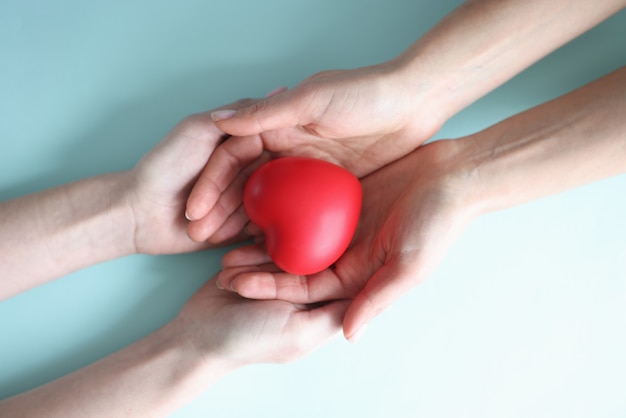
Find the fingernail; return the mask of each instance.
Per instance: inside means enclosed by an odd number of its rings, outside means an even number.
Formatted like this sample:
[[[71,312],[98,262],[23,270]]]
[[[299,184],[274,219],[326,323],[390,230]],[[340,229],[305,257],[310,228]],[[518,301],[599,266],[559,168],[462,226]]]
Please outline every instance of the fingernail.
[[[238,111],[234,110],[225,109],[223,110],[219,110],[211,113],[211,117],[215,122],[219,121],[229,119],[233,117],[237,112]]]
[[[365,333],[367,326],[368,325],[363,325],[352,334],[348,339],[351,343],[355,344],[362,338]]]
[[[287,90],[287,87],[285,86],[281,86],[273,90],[266,94],[265,98],[269,98],[276,95],[281,93]]]
[[[193,217],[192,219],[189,214],[186,211],[185,213],[185,218],[189,221],[193,221]]]
[[[223,286],[220,284],[219,280],[216,280],[216,285],[218,289],[223,290],[224,290]]]

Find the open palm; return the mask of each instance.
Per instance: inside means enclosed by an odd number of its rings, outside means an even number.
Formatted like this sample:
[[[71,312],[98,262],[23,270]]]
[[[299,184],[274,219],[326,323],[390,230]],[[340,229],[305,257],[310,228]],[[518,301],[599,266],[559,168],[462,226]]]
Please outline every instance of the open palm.
[[[354,298],[344,320],[344,334],[349,338],[404,293],[427,278],[444,257],[446,252],[475,214],[467,201],[471,179],[465,176],[452,175],[449,165],[456,148],[454,141],[439,141],[424,146],[402,159],[366,177],[362,182],[364,199],[361,219],[351,246],[333,267],[315,275],[303,277],[282,272],[272,264],[262,242],[235,250],[225,256],[223,263],[225,268],[218,279],[219,284],[248,298],[281,299],[299,303],[308,303],[341,298]]]
[[[192,346],[199,350],[202,356],[208,353],[219,354],[220,358],[227,359],[236,367],[254,363],[280,363],[294,360],[307,354],[339,334],[341,327],[341,320],[348,306],[348,301],[340,300],[320,306],[305,306],[277,300],[265,301],[247,299],[235,294],[218,289],[213,280],[209,280],[197,291],[183,307],[177,318],[185,330],[185,336],[192,341]]]

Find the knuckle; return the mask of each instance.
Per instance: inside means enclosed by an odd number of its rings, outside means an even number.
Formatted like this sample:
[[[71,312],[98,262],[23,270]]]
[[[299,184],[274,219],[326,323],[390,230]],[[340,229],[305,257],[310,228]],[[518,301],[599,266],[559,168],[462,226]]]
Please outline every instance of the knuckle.
[[[181,121],[178,126],[181,132],[188,135],[192,136],[203,131],[206,125],[206,120],[199,114],[193,114],[188,116]]]
[[[242,98],[225,107],[229,108],[233,108],[237,110],[248,107],[258,100],[259,99],[247,98]]]
[[[314,74],[307,79],[307,81],[322,81],[328,78],[331,78],[336,76],[342,72],[342,70],[324,70],[326,71],[321,71]]]
[[[188,129],[197,128],[200,123],[200,116],[197,114],[193,114],[184,118],[180,123],[180,124],[184,129]]]
[[[249,116],[262,112],[266,110],[268,106],[268,101],[265,99],[260,99],[246,107],[245,107],[239,111],[244,115]]]
[[[239,116],[249,121],[249,123],[252,123],[252,129],[257,132],[262,132],[267,131],[263,120],[265,111],[267,110],[269,105],[268,100],[264,99],[259,99],[250,105],[239,110],[238,112]]]
[[[302,357],[307,354],[308,350],[308,346],[304,338],[301,334],[297,334],[294,339],[291,347],[288,353],[287,352],[283,359],[283,362],[290,362]]]

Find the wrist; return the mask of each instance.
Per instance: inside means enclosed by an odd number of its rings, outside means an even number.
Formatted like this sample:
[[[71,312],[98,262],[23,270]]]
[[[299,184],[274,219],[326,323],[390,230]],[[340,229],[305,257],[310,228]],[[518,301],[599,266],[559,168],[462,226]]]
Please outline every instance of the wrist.
[[[159,331],[164,335],[169,336],[168,340],[172,342],[181,353],[184,353],[184,357],[188,363],[187,369],[204,381],[214,381],[218,378],[244,365],[234,361],[225,353],[220,349],[221,345],[221,341],[213,341],[220,338],[218,335],[207,335],[207,331],[212,324],[204,322],[198,325],[194,319],[182,314],[180,314]]]
[[[168,416],[198,396],[227,371],[220,367],[220,363],[198,358],[178,332],[177,327],[167,325],[129,346],[97,362],[48,384],[9,399],[3,402],[2,411],[11,416],[81,417],[120,416],[136,415],[141,410],[141,416]],[[70,391],[73,396],[66,396]]]
[[[112,173],[89,178],[35,195],[38,200],[37,207],[45,208],[44,223],[39,233],[55,251],[51,252],[51,261],[56,268],[55,277],[90,265],[124,256],[133,253],[131,238],[133,232],[132,221],[124,193],[125,185],[124,175],[120,173]]]
[[[0,262],[0,269],[10,277],[21,277],[13,286],[7,286],[0,294],[0,298],[8,297],[85,267],[133,253],[132,239],[133,231],[132,219],[123,191],[123,174],[108,174],[85,179],[9,201],[2,205],[0,217],[5,219],[0,237],[0,252],[4,257],[4,262]],[[32,263],[33,258],[39,262]]]
[[[514,206],[571,189],[604,178],[620,174],[626,170],[624,155],[624,120],[621,116],[625,107],[624,94],[626,87],[626,69],[621,69],[563,96],[513,116],[476,134],[457,140],[459,148],[459,165],[477,181],[475,199],[479,212],[490,212]]]
[[[529,2],[488,0],[488,1],[465,1],[395,59],[406,74],[417,83],[427,86],[431,92],[426,103],[439,109],[447,119],[484,95],[488,93],[554,50],[623,8],[623,1],[606,1],[600,5],[580,0],[574,2],[568,1]]]
[[[569,136],[556,131],[550,120],[545,123],[553,114],[548,111],[542,114],[542,108],[535,108],[505,120],[482,131],[457,140],[459,148],[458,160],[460,169],[469,177],[475,179],[476,186],[473,190],[472,202],[477,214],[489,213],[515,206],[566,189],[558,177],[559,157],[551,161],[551,157],[565,155],[560,138]]]
[[[102,177],[104,184],[104,198],[106,199],[107,211],[110,227],[108,231],[108,237],[109,247],[113,249],[116,253],[111,258],[134,254],[138,252],[136,246],[135,238],[136,226],[136,222],[130,196],[132,193],[132,182],[129,178],[129,172],[110,173]]]
[[[389,61],[377,66],[384,80],[386,91],[393,92],[393,100],[401,102],[400,108],[406,109],[405,116],[408,124],[418,127],[423,133],[416,135],[421,138],[429,138],[437,132],[451,116],[457,112],[457,107],[455,107],[453,101],[455,97],[445,90],[444,82],[441,72],[432,72],[419,56],[409,51]]]
[[[403,94],[408,95],[412,105],[412,114],[421,114],[425,111],[429,112],[434,120],[440,121],[440,127],[461,108],[460,104],[455,103],[456,96],[450,93],[451,80],[446,76],[445,71],[437,66],[434,60],[429,60],[427,54],[414,46],[385,64]]]
[[[203,391],[220,378],[239,367],[218,351],[206,345],[198,344],[197,338],[200,333],[190,327],[179,316],[166,325],[155,333],[155,340],[163,341],[163,349],[170,352],[176,361],[177,378],[181,384],[198,393]]]
[[[422,191],[430,189],[436,191],[437,199],[457,215],[460,222],[469,222],[483,213],[484,205],[481,180],[478,169],[471,161],[467,159],[468,151],[466,142],[458,140],[438,140],[425,145],[414,151],[414,155],[420,158],[413,161],[411,170],[418,174],[414,176],[411,187]]]

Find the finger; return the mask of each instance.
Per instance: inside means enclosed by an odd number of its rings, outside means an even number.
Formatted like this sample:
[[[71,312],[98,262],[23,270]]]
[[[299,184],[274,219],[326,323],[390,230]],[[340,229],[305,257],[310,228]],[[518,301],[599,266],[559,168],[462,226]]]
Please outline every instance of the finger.
[[[197,220],[190,221],[187,227],[187,233],[190,238],[197,242],[202,242],[207,240],[212,243],[218,243],[239,232],[247,224],[248,219],[242,204],[242,195],[245,182],[241,181],[236,181],[229,187],[229,191],[224,193],[206,216]]]
[[[265,98],[269,98],[277,95],[281,93],[282,93],[288,89],[286,86],[281,86],[273,90],[266,94]]]
[[[328,304],[322,307],[310,310],[297,310],[290,315],[282,330],[282,340],[287,344],[287,348],[276,352],[277,356],[273,360],[273,362],[288,362],[303,357],[333,339],[337,337],[341,329],[341,320],[348,305],[348,301],[340,300]]]
[[[251,174],[260,166],[269,161],[271,157],[269,153],[263,152],[260,157],[241,171],[222,194],[215,205],[204,218],[190,222],[200,224],[195,226],[190,225],[188,229],[192,235],[192,239],[201,242],[207,240],[212,243],[219,243],[233,236],[243,229],[249,220],[246,211],[242,205],[244,188]]]
[[[278,273],[282,271],[272,262],[255,265],[226,268],[219,272],[216,280],[218,288],[236,292],[232,285],[233,282],[241,275],[249,273],[259,274],[259,276],[265,273]],[[257,298],[250,298],[253,299],[275,299],[272,297],[259,297]]]
[[[258,238],[263,236],[263,231],[257,225],[252,222],[250,222],[246,225],[245,230],[249,236],[253,237]]]
[[[255,266],[268,263],[271,263],[271,259],[267,251],[264,243],[257,243],[250,245],[241,247],[233,250],[224,255],[222,259],[222,268],[231,268],[247,266]]]
[[[357,294],[347,312],[343,322],[344,334],[347,339],[354,342],[359,338],[364,327],[373,319],[386,309],[403,294],[420,282],[418,273],[398,263],[389,263],[380,268],[367,283],[365,287]]]
[[[352,301],[349,299],[339,299],[316,305],[316,307],[302,310],[298,315],[305,317],[309,320],[317,321],[324,317],[330,317],[334,320],[338,320],[335,324],[337,330],[340,330],[342,325],[344,316]]]
[[[248,235],[247,231],[244,229],[249,223],[249,219],[242,205],[237,210],[233,212],[215,232],[208,238],[208,242],[214,244],[218,244],[226,241],[243,231]]]
[[[183,137],[187,139],[192,138],[197,139],[208,146],[211,150],[217,146],[222,141],[226,134],[217,127],[211,116],[212,112],[208,111],[190,115],[177,124],[173,131],[175,137]],[[249,102],[246,107],[250,105]]]
[[[192,189],[187,201],[186,210],[186,217],[190,220],[198,220],[206,216],[216,203],[222,194],[241,171],[262,155],[263,151],[263,145],[261,139],[257,136],[249,136],[245,137],[232,137],[216,148],[209,158],[207,163]]]
[[[238,248],[226,254],[221,261],[223,269],[218,279],[222,288],[234,291],[245,297],[255,299],[277,299],[306,304],[341,298],[352,298],[358,290],[357,284],[350,284],[340,278],[333,269],[327,269],[314,275],[304,276],[290,274],[281,270],[273,264],[264,243],[262,242]]]
[[[304,347],[318,347],[336,336],[340,333],[342,321],[347,310],[350,304],[350,300],[337,300],[314,309],[299,311],[292,317],[295,322],[291,324],[295,329],[302,333]]]
[[[301,304],[309,304],[324,301],[351,297],[355,292],[345,286],[333,270],[328,269],[314,275],[307,276],[295,275],[282,271],[272,264],[265,264],[258,266],[246,266],[238,267],[233,271],[225,268],[220,275],[219,282],[222,287],[236,292],[244,297],[252,299],[276,299]]]
[[[235,235],[227,239],[215,244],[207,241],[202,247],[202,249],[210,249],[219,248],[231,245],[242,243],[250,240],[250,237],[245,231],[241,230]]]
[[[297,89],[288,90],[257,101],[250,105],[236,110],[230,109],[213,112],[211,116],[219,128],[225,132],[235,135],[253,135],[268,131],[300,125],[305,125],[311,122],[317,112],[318,103],[312,102]]]

